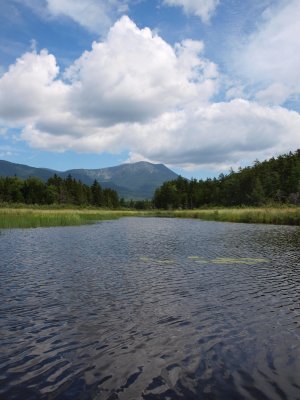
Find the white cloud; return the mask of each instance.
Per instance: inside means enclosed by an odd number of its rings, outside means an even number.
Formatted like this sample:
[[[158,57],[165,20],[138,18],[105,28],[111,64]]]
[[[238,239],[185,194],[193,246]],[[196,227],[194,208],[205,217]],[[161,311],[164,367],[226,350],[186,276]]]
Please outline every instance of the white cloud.
[[[207,23],[212,16],[219,3],[219,0],[164,0],[164,5],[175,6],[181,6],[186,14],[190,14],[195,15],[201,18],[203,22]]]
[[[256,98],[260,103],[273,105],[283,104],[290,95],[291,94],[289,88],[280,83],[273,83],[265,89],[261,90],[256,93]]]
[[[49,110],[51,112],[54,103],[57,108],[61,106],[62,94],[65,94],[67,87],[60,81],[54,80],[60,71],[56,63],[55,57],[47,52],[46,50],[42,50],[40,54],[34,52],[30,53],[26,53],[16,61],[2,77],[0,80],[0,103],[1,117],[12,123],[24,122],[29,119],[37,116],[41,116]]]
[[[199,165],[210,166],[239,163],[246,158],[252,160],[256,158],[262,159],[297,148],[300,144],[300,115],[296,112],[280,107],[267,107],[245,100],[237,99],[229,102],[215,103],[194,109],[186,109],[180,112],[167,113],[146,126],[139,126],[136,130],[142,140],[136,143],[133,152],[135,158],[145,158],[174,165],[186,167]],[[161,133],[153,138],[153,132]]]
[[[252,160],[257,158],[262,159],[298,148],[300,144],[300,115],[296,112],[279,107],[268,107],[244,100],[234,100],[227,103],[217,103],[178,112],[174,111],[165,113],[148,123],[123,123],[113,126],[103,127],[90,125],[79,127],[76,136],[73,131],[62,135],[56,135],[27,126],[22,135],[23,139],[27,141],[34,147],[57,150],[70,149],[81,152],[109,151],[116,153],[127,148],[131,150],[133,159],[145,159],[184,167],[199,166],[213,167],[239,163],[244,159]]]
[[[86,52],[66,71],[65,75],[72,83],[72,89],[70,93],[70,104],[75,114],[79,117],[96,118],[100,124],[107,125],[123,122],[130,122],[145,121],[157,116],[173,107],[183,107],[185,103],[193,101],[202,102],[207,102],[216,90],[218,73],[215,64],[198,57],[203,48],[202,42],[187,41],[177,44],[175,50],[158,36],[154,34],[147,28],[141,30],[127,17],[122,17],[111,29],[105,42],[94,43],[92,51]]]
[[[58,18],[65,17],[69,18],[91,32],[102,34],[106,34],[112,24],[119,16],[128,11],[128,0],[10,0],[12,4],[15,3],[19,3],[28,7],[37,15],[41,18],[46,20],[54,18]],[[16,22],[14,17],[13,23]],[[7,16],[9,19],[10,15]]]
[[[282,104],[292,95],[300,92],[300,53],[299,49],[300,45],[300,4],[299,0],[286,0],[273,7],[268,9],[265,13],[264,18],[260,23],[257,30],[252,34],[238,51],[235,57],[235,65],[237,73],[247,79],[250,84],[259,85],[260,87],[257,99],[270,104]]]
[[[126,4],[125,0],[47,0],[48,11],[54,16],[66,16],[72,19],[88,30],[98,33],[106,32],[111,25],[114,18],[114,16],[126,11]]]
[[[171,156],[174,160],[174,155],[178,153],[178,161],[182,164],[206,164],[219,164],[240,161],[244,158],[252,159],[257,158],[262,159],[269,155],[279,154],[297,148],[300,144],[300,114],[278,107],[267,107],[245,100],[238,99],[228,102],[215,103],[205,107],[200,107],[191,113],[188,109],[179,125],[172,134],[178,137],[176,147],[172,149]],[[159,154],[161,159],[164,151]],[[179,151],[184,148],[184,152]]]
[[[202,165],[223,165],[236,162],[244,158],[262,158],[297,148],[300,144],[300,114],[281,107],[271,107],[240,99],[218,103],[213,103],[213,96],[218,92],[219,76],[216,65],[202,57],[203,43],[189,40],[171,47],[163,39],[146,28],[141,30],[127,17],[122,17],[111,29],[105,41],[94,43],[91,50],[84,53],[61,77],[55,57],[46,51],[27,53],[17,60],[0,79],[0,118],[8,126],[22,126],[21,139],[26,141],[33,147],[56,151],[71,149],[80,152],[110,152],[131,151],[132,156],[181,166]]]

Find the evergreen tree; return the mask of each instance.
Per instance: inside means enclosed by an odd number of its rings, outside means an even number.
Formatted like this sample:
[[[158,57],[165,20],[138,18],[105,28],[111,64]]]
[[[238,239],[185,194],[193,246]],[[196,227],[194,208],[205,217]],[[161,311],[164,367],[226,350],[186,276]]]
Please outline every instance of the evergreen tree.
[[[102,189],[100,185],[97,180],[94,180],[94,181],[91,187],[92,200],[92,204],[96,206],[100,206],[104,205],[104,198]]]
[[[156,190],[153,201],[156,208],[191,208],[205,206],[230,206],[253,205],[261,205],[274,202],[280,203],[285,202],[289,202],[295,204],[299,204],[300,200],[300,149],[295,152],[279,156],[276,160],[274,157],[267,161],[260,162],[256,160],[252,167],[240,168],[237,173],[231,169],[228,175],[221,174],[218,178],[203,180],[198,181],[194,179],[188,181],[180,177],[172,181],[166,182]]]

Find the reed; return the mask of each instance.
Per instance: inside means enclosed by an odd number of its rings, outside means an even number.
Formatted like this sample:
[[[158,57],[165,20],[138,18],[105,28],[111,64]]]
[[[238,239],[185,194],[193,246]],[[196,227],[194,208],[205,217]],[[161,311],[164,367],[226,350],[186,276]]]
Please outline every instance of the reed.
[[[164,212],[164,216],[183,218],[196,218],[204,220],[213,221],[229,222],[248,223],[276,224],[279,225],[300,225],[300,207],[265,207],[263,208],[227,208],[221,209],[221,208],[202,210],[182,210],[168,211]]]
[[[181,218],[194,218],[211,221],[253,223],[291,225],[300,225],[300,207],[288,207],[244,208],[238,208],[232,209],[226,208],[187,210],[159,210],[143,211],[121,210],[89,209],[56,209],[34,208],[16,208],[2,207],[0,210],[0,228],[31,228],[42,227],[65,226],[72,226],[86,224],[98,221],[117,219],[123,217],[158,217]]]
[[[91,223],[96,221],[117,219],[118,218],[128,216],[143,216],[143,212],[127,211],[120,210],[114,211],[109,210],[69,209],[58,209],[54,210],[50,209],[46,210],[46,209],[10,208],[0,208],[0,228],[33,228],[42,227],[65,226],[73,226]]]

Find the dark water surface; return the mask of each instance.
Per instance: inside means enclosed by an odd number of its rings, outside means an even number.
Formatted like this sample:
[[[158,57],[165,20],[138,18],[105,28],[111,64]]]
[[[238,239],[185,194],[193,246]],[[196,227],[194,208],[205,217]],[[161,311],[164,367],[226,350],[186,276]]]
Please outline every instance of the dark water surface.
[[[270,226],[205,222],[197,220],[125,218],[117,221],[104,222],[90,226],[20,230],[1,230],[0,235],[0,400],[69,399],[135,399],[238,399],[273,400],[300,399],[300,230],[296,227]]]

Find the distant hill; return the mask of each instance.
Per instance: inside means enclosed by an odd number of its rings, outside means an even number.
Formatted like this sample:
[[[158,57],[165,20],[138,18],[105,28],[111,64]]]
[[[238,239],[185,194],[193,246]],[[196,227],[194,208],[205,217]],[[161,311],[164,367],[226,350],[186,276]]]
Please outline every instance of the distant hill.
[[[105,188],[109,187],[117,191],[120,197],[127,199],[148,199],[152,198],[155,190],[165,182],[176,179],[178,175],[162,164],[154,164],[147,162],[128,163],[113,167],[98,169],[76,169],[65,171],[58,171],[50,169],[32,167],[25,165],[8,162],[0,159],[0,176],[12,176],[16,175],[20,178],[25,179],[31,176],[37,177],[44,181],[46,181],[55,174],[63,178],[67,177],[70,173],[75,180],[80,180],[87,185],[91,185],[95,179]]]

